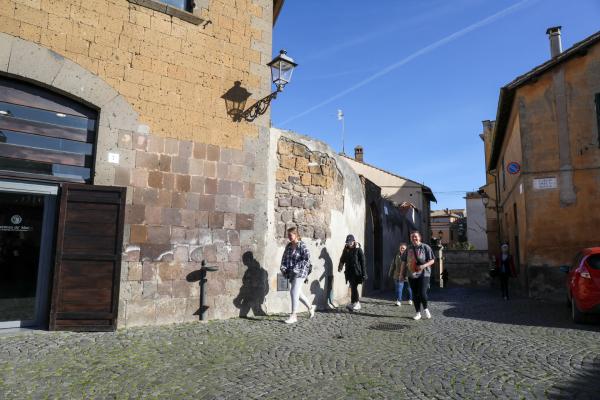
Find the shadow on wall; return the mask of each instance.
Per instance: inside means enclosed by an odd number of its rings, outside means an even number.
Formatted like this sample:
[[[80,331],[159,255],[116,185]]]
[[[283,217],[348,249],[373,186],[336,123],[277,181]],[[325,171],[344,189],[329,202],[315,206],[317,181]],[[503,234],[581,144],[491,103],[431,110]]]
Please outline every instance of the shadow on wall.
[[[334,298],[333,285],[334,279],[333,262],[326,248],[322,248],[319,258],[323,260],[324,264],[324,269],[323,273],[319,278],[318,282],[315,281],[311,286],[311,293],[315,294],[315,303],[320,306],[325,306],[328,304],[332,306],[334,305]],[[320,287],[319,282],[324,281],[324,291],[320,290],[321,297],[317,297],[316,286]]]
[[[264,316],[267,314],[262,310],[262,305],[269,290],[268,277],[268,272],[260,266],[260,264],[254,257],[252,252],[248,251],[242,255],[242,262],[247,268],[242,279],[242,286],[238,295],[233,301],[234,306],[240,310],[239,317],[247,317],[251,309],[255,316]]]

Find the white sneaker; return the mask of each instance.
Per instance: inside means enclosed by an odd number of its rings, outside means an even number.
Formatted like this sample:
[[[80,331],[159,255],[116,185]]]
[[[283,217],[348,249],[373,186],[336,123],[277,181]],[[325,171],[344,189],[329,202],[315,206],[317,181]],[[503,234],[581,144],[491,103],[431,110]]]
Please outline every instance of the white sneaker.
[[[401,301],[398,300],[398,302],[397,300],[395,304],[398,306],[401,306],[402,305]]]
[[[423,317],[422,316],[420,312],[417,312],[415,316],[412,318],[415,320],[419,320]]]
[[[287,320],[283,321],[287,324],[292,324],[297,322],[297,317],[295,316],[290,316]]]
[[[328,303],[328,308],[331,309],[336,309],[336,307],[333,303],[329,302]]]
[[[309,309],[309,318],[313,318],[315,316],[316,306],[317,305],[312,305]]]
[[[361,309],[361,306],[359,302],[356,302],[353,307],[352,309],[355,311],[357,311]]]
[[[409,305],[413,305],[413,301],[412,300],[408,300],[407,303]]]
[[[428,309],[425,309],[424,311],[424,315],[426,319],[430,319],[432,318],[431,314]]]

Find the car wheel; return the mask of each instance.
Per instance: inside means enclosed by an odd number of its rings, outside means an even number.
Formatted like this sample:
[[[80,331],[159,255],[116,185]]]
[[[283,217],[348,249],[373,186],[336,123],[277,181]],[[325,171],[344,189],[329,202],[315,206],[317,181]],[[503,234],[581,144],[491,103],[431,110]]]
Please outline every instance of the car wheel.
[[[575,301],[571,301],[571,309],[572,319],[574,323],[581,324],[585,322],[584,319],[584,313],[583,313],[579,310],[575,304]]]

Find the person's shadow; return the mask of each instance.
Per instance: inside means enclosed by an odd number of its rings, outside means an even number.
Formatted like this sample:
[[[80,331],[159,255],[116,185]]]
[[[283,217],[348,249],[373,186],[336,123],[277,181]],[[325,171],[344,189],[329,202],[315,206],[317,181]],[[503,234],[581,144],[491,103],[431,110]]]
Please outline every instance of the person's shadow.
[[[242,255],[242,262],[247,268],[242,279],[242,286],[238,295],[233,301],[234,306],[240,310],[239,316],[244,318],[248,316],[249,310],[253,311],[254,316],[264,316],[268,315],[262,310],[262,305],[269,290],[268,277],[268,272],[260,266],[260,264],[254,257],[252,252],[248,251]]]
[[[322,303],[323,304],[327,304],[333,307],[334,305],[333,281],[334,277],[333,268],[333,262],[325,246],[321,251],[319,258],[324,260],[324,269],[323,273],[319,278],[319,282],[325,279],[325,290],[320,290],[320,291],[324,297]],[[317,294],[313,289],[311,285],[311,292]]]

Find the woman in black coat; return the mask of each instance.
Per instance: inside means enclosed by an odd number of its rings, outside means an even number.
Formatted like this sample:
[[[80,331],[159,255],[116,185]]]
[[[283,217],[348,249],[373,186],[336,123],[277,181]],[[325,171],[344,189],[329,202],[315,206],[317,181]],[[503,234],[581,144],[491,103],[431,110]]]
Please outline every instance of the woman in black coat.
[[[338,271],[341,271],[344,266],[346,266],[344,272],[346,280],[350,285],[351,291],[351,303],[346,306],[351,310],[354,311],[360,310],[361,306],[359,302],[359,298],[358,285],[363,283],[367,278],[365,258],[364,253],[359,243],[355,241],[354,235],[348,235],[346,239],[346,243],[339,262]]]

